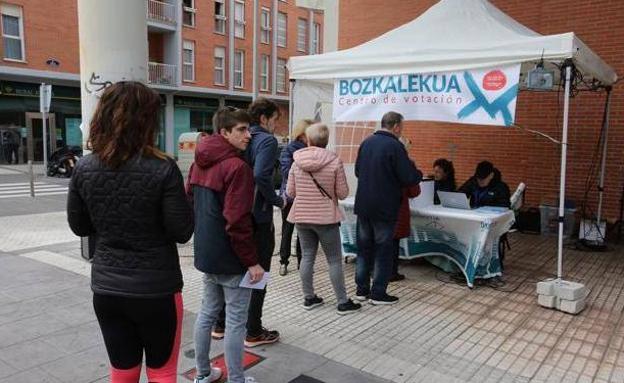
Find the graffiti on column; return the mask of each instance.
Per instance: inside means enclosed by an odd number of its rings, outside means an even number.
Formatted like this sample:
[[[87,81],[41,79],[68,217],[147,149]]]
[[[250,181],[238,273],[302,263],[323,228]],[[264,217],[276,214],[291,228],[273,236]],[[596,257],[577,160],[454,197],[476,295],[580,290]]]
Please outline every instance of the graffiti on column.
[[[112,81],[105,81],[101,80],[101,76],[97,75],[93,72],[88,82],[85,82],[84,85],[86,92],[90,94],[95,94],[97,97],[99,92],[108,87],[112,85]]]

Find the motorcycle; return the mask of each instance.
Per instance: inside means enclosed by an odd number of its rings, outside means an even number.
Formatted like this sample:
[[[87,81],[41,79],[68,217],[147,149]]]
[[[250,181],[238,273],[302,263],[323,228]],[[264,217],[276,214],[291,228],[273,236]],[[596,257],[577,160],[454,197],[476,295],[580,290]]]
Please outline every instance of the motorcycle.
[[[47,175],[53,177],[51,176],[70,178],[78,160],[82,155],[82,149],[77,146],[63,146],[54,152],[50,157],[48,164]]]

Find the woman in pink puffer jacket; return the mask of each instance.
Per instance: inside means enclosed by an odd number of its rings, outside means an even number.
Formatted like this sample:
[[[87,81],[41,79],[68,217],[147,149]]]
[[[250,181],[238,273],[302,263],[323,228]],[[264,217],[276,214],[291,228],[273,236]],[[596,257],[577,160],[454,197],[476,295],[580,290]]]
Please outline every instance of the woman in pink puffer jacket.
[[[322,304],[324,300],[315,294],[313,284],[314,263],[320,242],[329,266],[330,279],[338,302],[337,311],[340,315],[350,314],[360,309],[362,305],[352,302],[347,296],[342,265],[342,252],[339,228],[339,223],[344,218],[338,206],[338,200],[347,198],[349,191],[343,164],[336,154],[326,149],[329,139],[329,130],[326,125],[316,123],[306,129],[308,147],[299,150],[294,153],[294,161],[288,177],[287,195],[295,199],[287,220],[294,223],[301,241],[302,253],[300,272],[304,297],[303,309],[310,310]]]

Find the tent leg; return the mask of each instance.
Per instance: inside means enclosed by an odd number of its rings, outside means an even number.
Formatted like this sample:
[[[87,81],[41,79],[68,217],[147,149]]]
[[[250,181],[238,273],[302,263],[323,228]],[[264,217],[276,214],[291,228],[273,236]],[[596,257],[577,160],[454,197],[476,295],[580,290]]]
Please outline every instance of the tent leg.
[[[561,146],[561,158],[560,181],[559,211],[558,244],[557,280],[561,280],[563,273],[563,235],[565,211],[565,188],[566,176],[567,156],[568,134],[569,101],[570,95],[570,85],[572,65],[567,65],[566,70],[565,88],[564,99],[563,128]]]
[[[566,281],[562,279],[563,273],[563,229],[565,210],[565,191],[566,169],[568,137],[568,128],[569,106],[572,68],[572,64],[566,63],[563,127],[561,146],[561,163],[560,186],[559,217],[557,277],[555,280],[549,279],[537,283],[538,304],[545,307],[558,309],[558,310],[572,314],[577,314],[585,308],[585,302],[587,295],[587,288],[581,283]]]
[[[602,216],[602,210],[604,187],[604,182],[606,165],[608,137],[609,119],[610,110],[611,92],[610,86],[607,90],[607,97],[605,109],[605,114],[603,124],[603,132],[604,130],[602,156],[600,174],[600,179],[598,188],[599,192],[599,196],[597,216],[597,220],[598,230],[600,230],[600,224]],[[605,233],[600,234],[604,235]]]
[[[291,79],[289,85],[289,138],[293,137],[292,136],[293,128],[294,124],[293,119],[294,104],[293,102],[294,98],[293,97],[293,93],[295,85],[295,80]]]

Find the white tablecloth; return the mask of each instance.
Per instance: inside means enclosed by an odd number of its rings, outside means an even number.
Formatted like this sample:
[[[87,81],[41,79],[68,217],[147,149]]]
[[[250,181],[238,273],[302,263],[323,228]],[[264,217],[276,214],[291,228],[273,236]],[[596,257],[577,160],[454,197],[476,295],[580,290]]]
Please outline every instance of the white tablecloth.
[[[447,208],[437,205],[411,208],[411,232],[410,237],[403,241],[400,258],[405,259],[411,259],[421,257],[437,257],[431,261],[449,272],[449,261],[454,264],[465,274],[468,286],[472,287],[476,278],[489,278],[502,275],[498,249],[500,237],[510,229],[514,222],[514,215],[512,211],[502,208],[487,207],[471,210],[464,210]],[[345,219],[341,225],[341,232],[343,247],[344,255],[356,255],[357,251],[356,242],[356,217],[353,213],[354,198],[349,198],[340,202],[345,212]],[[440,257],[447,260],[445,263]]]

